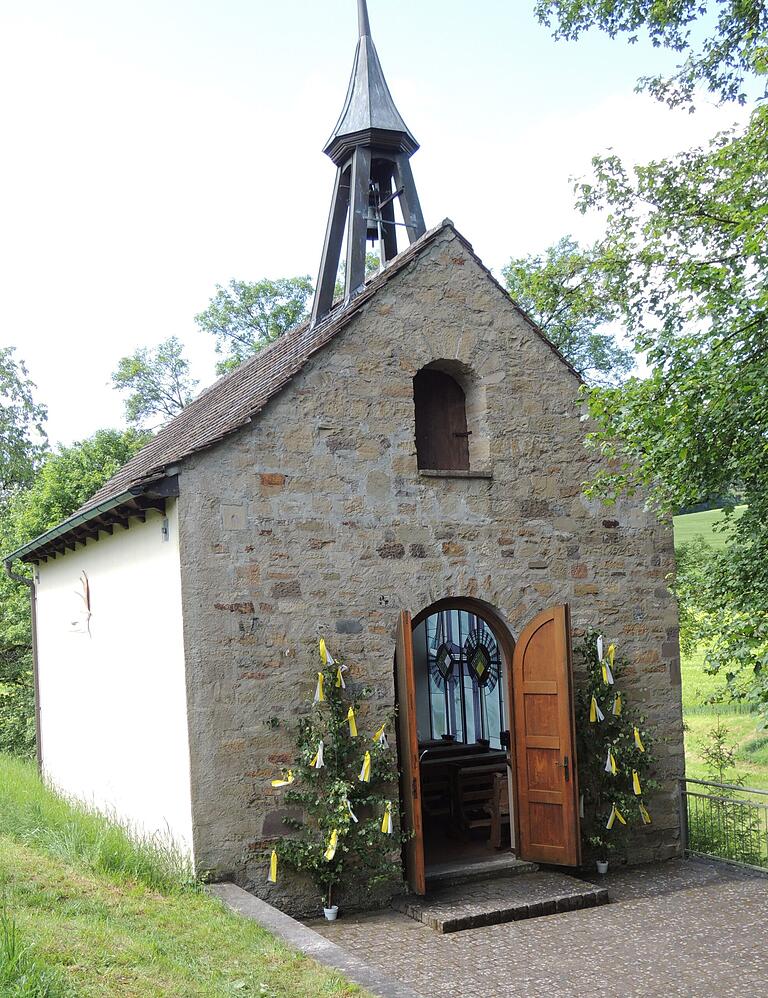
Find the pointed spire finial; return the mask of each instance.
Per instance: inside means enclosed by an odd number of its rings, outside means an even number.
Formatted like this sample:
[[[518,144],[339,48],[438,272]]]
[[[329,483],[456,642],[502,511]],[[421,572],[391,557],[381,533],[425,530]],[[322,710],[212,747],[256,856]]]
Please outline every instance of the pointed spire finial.
[[[360,37],[370,36],[370,25],[366,0],[358,0],[359,32]]]
[[[371,34],[366,0],[358,0],[359,37],[348,91],[341,115],[324,149],[337,167],[337,176],[312,312],[312,324],[319,322],[331,311],[345,230],[347,234],[347,255],[344,279],[344,296],[347,303],[365,287],[366,240],[378,241],[381,264],[385,267],[398,253],[397,226],[403,227],[411,244],[425,233],[425,225],[409,161],[419,147],[397,109],[391,96]],[[400,204],[403,222],[395,219],[395,202]]]

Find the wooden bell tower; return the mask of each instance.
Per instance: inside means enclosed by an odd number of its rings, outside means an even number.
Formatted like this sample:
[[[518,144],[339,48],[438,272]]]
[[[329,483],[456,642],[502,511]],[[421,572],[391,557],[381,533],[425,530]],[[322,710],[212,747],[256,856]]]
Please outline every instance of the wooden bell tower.
[[[411,243],[425,233],[425,225],[409,161],[419,146],[400,115],[390,94],[371,35],[366,0],[358,0],[359,37],[350,84],[340,118],[324,150],[337,166],[337,172],[312,314],[312,325],[321,321],[331,310],[345,232],[347,236],[344,300],[349,302],[362,288],[365,281],[366,242],[370,240],[378,242],[382,267],[397,255],[396,225],[403,224]],[[394,207],[399,198],[404,223],[396,222]]]

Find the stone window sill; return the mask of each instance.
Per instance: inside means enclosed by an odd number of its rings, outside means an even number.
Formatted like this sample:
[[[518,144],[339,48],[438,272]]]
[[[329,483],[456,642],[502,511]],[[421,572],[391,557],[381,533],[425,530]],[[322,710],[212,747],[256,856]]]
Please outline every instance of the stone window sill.
[[[445,478],[468,479],[483,479],[490,480],[494,477],[491,469],[462,470],[419,469],[419,476],[426,478]]]

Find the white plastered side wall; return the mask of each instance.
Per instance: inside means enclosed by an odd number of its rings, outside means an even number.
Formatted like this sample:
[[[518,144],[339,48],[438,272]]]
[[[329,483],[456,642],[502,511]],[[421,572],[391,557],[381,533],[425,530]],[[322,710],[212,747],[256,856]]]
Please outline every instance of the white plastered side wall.
[[[170,835],[178,846],[191,853],[192,837],[189,748],[183,638],[177,502],[170,500],[165,515],[149,511],[145,524],[133,519],[128,531],[121,528],[37,566],[37,624],[43,769],[46,779],[60,791],[113,814],[141,833]],[[87,576],[90,594],[90,618],[83,597],[82,572]],[[168,537],[163,539],[163,519],[168,518]]]

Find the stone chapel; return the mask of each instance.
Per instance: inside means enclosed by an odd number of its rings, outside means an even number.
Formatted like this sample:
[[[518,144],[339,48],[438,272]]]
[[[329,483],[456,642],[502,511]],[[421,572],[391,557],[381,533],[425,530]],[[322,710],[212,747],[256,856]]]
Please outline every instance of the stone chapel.
[[[684,768],[676,606],[664,581],[673,567],[672,529],[645,510],[642,498],[624,499],[608,510],[582,493],[600,458],[585,449],[576,372],[487,270],[450,219],[426,229],[409,160],[419,147],[394,104],[371,35],[365,0],[359,0],[359,35],[348,95],[325,150],[337,169],[313,310],[308,320],[213,384],[171,421],[74,516],[6,558],[33,564],[38,747],[44,777],[62,791],[115,813],[141,831],[168,835],[214,878],[233,879],[290,910],[301,910],[305,900],[264,881],[264,851],[283,836],[285,808],[269,781],[291,758],[290,725],[313,696],[320,636],[350,664],[349,680],[366,690],[368,711],[397,707],[401,813],[410,838],[403,854],[403,876],[414,892],[424,893],[431,863],[446,856],[469,861],[498,847],[528,860],[576,867],[580,861],[579,806],[575,775],[572,644],[589,626],[606,632],[632,664],[625,683],[656,733],[658,789],[652,801],[654,822],[631,838],[628,861],[660,859],[680,854],[678,783]],[[503,843],[491,843],[488,834],[446,836],[446,767],[478,762],[503,777],[509,812]],[[366,244],[378,243],[382,270],[366,280]],[[345,244],[344,294],[335,300],[334,289]]]

